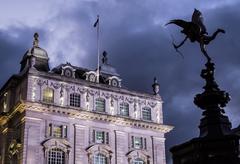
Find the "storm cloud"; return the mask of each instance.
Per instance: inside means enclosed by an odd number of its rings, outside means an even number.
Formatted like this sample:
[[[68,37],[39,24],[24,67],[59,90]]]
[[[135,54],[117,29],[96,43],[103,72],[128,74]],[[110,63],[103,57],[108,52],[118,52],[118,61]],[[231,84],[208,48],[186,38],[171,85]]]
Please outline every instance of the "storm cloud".
[[[109,62],[116,67],[123,80],[123,85],[130,89],[148,92],[152,92],[151,87],[154,77],[156,76],[160,85],[160,93],[164,101],[164,123],[175,126],[175,129],[167,135],[167,149],[174,145],[179,144],[192,138],[198,136],[198,127],[201,116],[201,112],[193,103],[193,99],[196,94],[202,92],[202,87],[204,82],[199,75],[204,66],[205,60],[203,56],[200,52],[199,45],[187,42],[180,50],[184,55],[184,60],[177,54],[172,46],[172,41],[171,34],[178,43],[183,37],[180,33],[180,29],[173,26],[164,27],[168,20],[175,18],[187,19],[190,20],[194,7],[201,10],[205,19],[205,23],[210,34],[220,27],[226,30],[226,34],[220,35],[212,44],[208,46],[208,51],[216,65],[216,79],[221,89],[228,91],[232,98],[226,109],[227,114],[235,127],[239,125],[240,119],[239,115],[240,113],[240,37],[239,33],[240,25],[240,3],[236,0],[220,0],[195,2],[188,0],[182,0],[180,4],[178,0],[130,0],[108,0],[104,1],[90,0],[81,0],[83,1],[71,0],[67,1],[61,0],[34,2],[27,0],[19,2],[2,2],[0,8],[1,12],[0,21],[0,58],[1,68],[0,85],[2,86],[11,74],[19,72],[19,63],[24,53],[32,44],[32,36],[35,31],[40,32],[40,43],[41,47],[47,50],[50,58],[50,63],[52,68],[61,63],[69,62],[74,65],[95,69],[97,64],[96,45],[96,29],[93,28],[93,24],[96,19],[96,15],[100,13],[100,43],[101,51],[106,50],[109,55]],[[169,152],[167,158],[169,162],[171,157]]]

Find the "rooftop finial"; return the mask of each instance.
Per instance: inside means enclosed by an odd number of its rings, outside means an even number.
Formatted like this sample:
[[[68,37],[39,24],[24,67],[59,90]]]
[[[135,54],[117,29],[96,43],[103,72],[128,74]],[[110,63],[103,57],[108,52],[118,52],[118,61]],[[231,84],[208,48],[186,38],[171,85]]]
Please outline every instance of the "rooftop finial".
[[[39,47],[39,40],[38,37],[39,39],[39,34],[38,33],[34,33],[34,37],[33,46],[35,47]]]
[[[159,93],[159,85],[157,81],[157,79],[158,78],[154,77],[154,84],[152,86],[154,94],[154,95],[158,95]]]
[[[102,62],[104,64],[108,64],[107,52],[105,50],[102,55],[103,55]]]

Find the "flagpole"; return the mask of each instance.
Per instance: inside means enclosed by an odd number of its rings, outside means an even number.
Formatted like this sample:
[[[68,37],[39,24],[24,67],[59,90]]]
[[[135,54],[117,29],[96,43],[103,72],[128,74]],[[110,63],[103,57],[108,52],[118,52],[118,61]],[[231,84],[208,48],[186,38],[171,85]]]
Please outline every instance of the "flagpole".
[[[99,26],[100,24],[99,15],[97,15],[98,24],[97,25],[97,51],[98,59],[97,74],[97,82],[99,83],[100,69],[100,55],[99,40]]]

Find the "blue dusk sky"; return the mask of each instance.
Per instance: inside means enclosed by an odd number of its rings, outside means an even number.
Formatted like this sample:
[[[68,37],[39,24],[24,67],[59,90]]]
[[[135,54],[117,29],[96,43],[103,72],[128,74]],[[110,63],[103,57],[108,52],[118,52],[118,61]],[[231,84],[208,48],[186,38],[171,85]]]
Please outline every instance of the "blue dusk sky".
[[[225,109],[234,127],[238,126],[240,122],[240,28],[240,0],[203,0],[199,1],[191,0],[80,0],[43,0],[39,1],[27,0],[1,0],[0,7],[0,87],[4,84],[11,75],[19,72],[21,59],[26,50],[32,47],[33,33],[38,32],[40,36],[40,46],[48,51],[51,69],[59,64],[69,62],[73,65],[95,69],[97,64],[96,29],[92,28],[98,13],[100,17],[100,52],[106,50],[109,55],[109,62],[116,67],[123,80],[123,85],[130,89],[147,92],[152,92],[153,77],[156,76],[160,85],[160,94],[164,101],[164,123],[175,126],[173,131],[166,135],[167,159],[170,164],[171,158],[168,149],[174,145],[179,144],[199,135],[198,127],[202,112],[193,103],[193,99],[196,94],[202,92],[203,80],[199,75],[206,60],[200,52],[199,45],[188,42],[179,50],[185,55],[184,60],[177,54],[172,46],[172,35],[177,43],[185,37],[180,32],[179,28],[172,26],[164,27],[168,20],[176,18],[190,20],[194,7],[202,11],[209,34],[213,33],[218,28],[226,29],[226,34],[219,35],[207,48],[209,53],[216,65],[216,79],[221,89],[228,91],[232,99]]]

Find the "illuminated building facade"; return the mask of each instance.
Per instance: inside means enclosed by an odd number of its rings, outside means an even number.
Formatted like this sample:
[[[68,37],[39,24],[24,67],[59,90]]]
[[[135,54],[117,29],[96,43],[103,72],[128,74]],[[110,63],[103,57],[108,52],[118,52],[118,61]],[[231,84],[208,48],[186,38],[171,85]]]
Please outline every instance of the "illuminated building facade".
[[[100,74],[99,79],[96,71],[74,66],[69,63],[62,64],[50,70],[48,62],[49,58],[47,52],[43,49],[39,47],[37,33],[34,37],[33,47],[26,52],[21,62],[21,68],[19,73],[11,77],[0,90],[0,162],[6,164],[83,164],[165,164],[165,139],[164,134],[170,131],[172,127],[163,124],[162,105],[162,100],[158,93],[159,91],[159,86],[156,81],[153,85],[154,94],[150,94],[133,91],[127,89],[122,86],[121,78],[114,68],[108,62],[106,53],[103,54],[103,58],[100,67]]]

